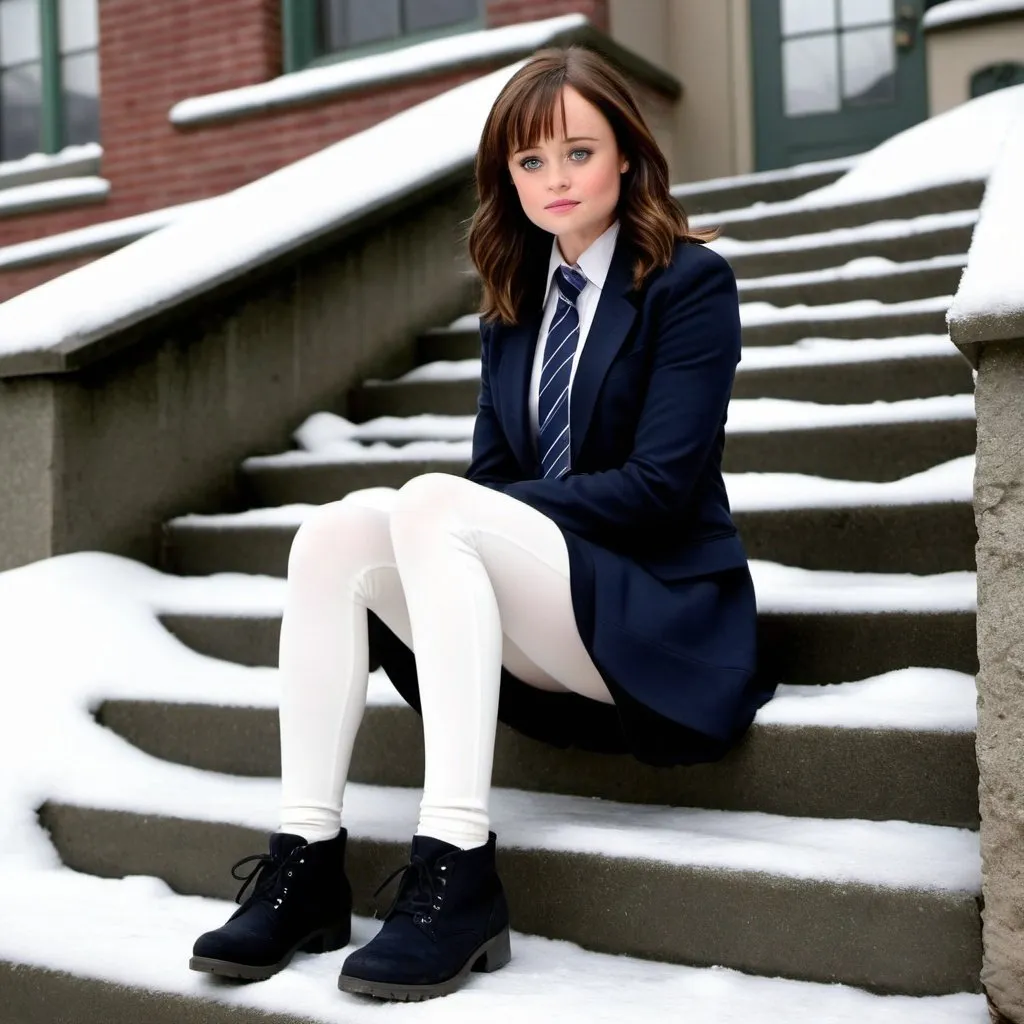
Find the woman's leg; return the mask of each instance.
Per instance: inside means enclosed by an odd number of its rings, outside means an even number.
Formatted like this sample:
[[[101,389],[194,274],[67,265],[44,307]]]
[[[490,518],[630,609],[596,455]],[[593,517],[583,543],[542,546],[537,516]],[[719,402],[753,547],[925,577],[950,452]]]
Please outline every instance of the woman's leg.
[[[364,713],[368,675],[367,606],[371,607],[404,642],[411,643],[408,618],[389,533],[390,508],[398,492],[392,488],[368,488],[314,509],[301,525],[291,547],[279,649],[282,794],[279,831],[300,835],[310,843],[332,838],[340,832],[342,804],[355,737]]]
[[[568,555],[560,529],[550,519],[520,501],[455,475],[431,473],[416,477],[399,490],[390,515],[392,542],[412,631],[422,711],[425,749],[424,790],[417,832],[466,849],[486,844],[489,830],[488,808],[501,664],[530,685],[575,692],[611,704],[612,697],[578,636],[571,602]]]

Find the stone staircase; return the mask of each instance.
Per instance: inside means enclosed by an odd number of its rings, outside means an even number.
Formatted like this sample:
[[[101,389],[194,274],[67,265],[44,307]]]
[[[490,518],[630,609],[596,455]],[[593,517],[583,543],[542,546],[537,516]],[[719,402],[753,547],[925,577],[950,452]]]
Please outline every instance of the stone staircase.
[[[979,991],[980,943],[977,773],[970,721],[976,656],[972,581],[975,535],[969,485],[975,437],[971,370],[945,336],[944,314],[959,279],[982,191],[976,183],[810,212],[746,180],[684,190],[696,224],[722,224],[721,248],[740,280],[745,351],[730,415],[724,461],[738,525],[755,565],[763,662],[784,684],[739,748],[718,764],[659,771],[630,760],[546,748],[499,725],[494,766],[493,822],[515,930],[575,942],[590,950],[920,996]],[[192,577],[229,572],[284,578],[289,545],[306,509],[366,486],[397,486],[423,471],[465,472],[480,373],[476,318],[469,314],[418,338],[419,369],[398,380],[367,380],[348,397],[348,418],[360,425],[359,438],[338,449],[253,456],[239,467],[253,510],[240,514],[183,517],[165,524],[163,570]],[[234,860],[265,848],[265,833],[220,813],[235,777],[270,780],[279,773],[277,712],[273,707],[108,698],[95,710],[98,722],[152,756],[208,773],[209,800],[187,817],[125,811],[109,802],[47,802],[40,815],[66,865],[95,875],[157,875],[181,893],[230,899],[238,886],[227,870]],[[405,856],[423,775],[420,721],[377,673],[355,751],[346,801],[356,913],[371,914],[370,892]],[[275,610],[167,611],[162,624],[195,652],[247,666],[276,666],[280,615]],[[134,1019],[123,989],[103,996],[110,1022]],[[203,1020],[256,1020],[242,1008],[220,1006]],[[276,805],[264,803],[259,820],[273,829]],[[750,206],[728,208],[737,194]],[[592,900],[595,878],[605,898]]]

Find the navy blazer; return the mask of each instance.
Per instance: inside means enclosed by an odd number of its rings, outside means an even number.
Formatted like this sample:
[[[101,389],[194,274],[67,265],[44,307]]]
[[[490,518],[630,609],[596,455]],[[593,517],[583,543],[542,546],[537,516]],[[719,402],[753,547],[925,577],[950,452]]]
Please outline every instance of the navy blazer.
[[[631,251],[620,233],[590,331],[581,352],[570,396],[571,470],[563,479],[543,479],[530,432],[528,390],[542,310],[515,327],[481,321],[481,386],[471,462],[465,476],[528,503],[574,534],[629,556],[664,581],[746,565],[746,555],[731,518],[721,468],[727,408],[740,351],[740,327],[736,281],[728,262],[701,244],[677,241],[671,265],[650,275],[640,293],[631,289]]]
[[[528,390],[542,312],[539,308],[515,326],[481,321],[481,380],[471,463],[464,476],[532,506],[559,525],[568,548],[574,609],[581,638],[617,699],[629,696],[648,709],[713,739],[734,743],[772,691],[756,684],[756,602],[745,551],[731,517],[721,469],[728,405],[742,345],[736,277],[726,260],[702,244],[677,240],[670,264],[651,273],[638,291],[632,287],[633,249],[621,231],[589,333],[581,352],[570,396],[571,469],[562,479],[544,479],[530,431]],[[642,757],[642,737],[633,736],[632,749]]]

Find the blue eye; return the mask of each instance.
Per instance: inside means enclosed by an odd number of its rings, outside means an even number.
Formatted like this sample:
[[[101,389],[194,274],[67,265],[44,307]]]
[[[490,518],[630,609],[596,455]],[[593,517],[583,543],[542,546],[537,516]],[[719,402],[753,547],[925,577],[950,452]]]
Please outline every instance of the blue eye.
[[[539,158],[535,157],[527,157],[518,162],[524,170],[533,170],[525,165],[531,161],[539,161]],[[571,151],[570,155],[578,153],[582,153],[586,155],[584,159],[590,155],[591,155],[592,151],[586,148],[578,148]],[[581,160],[575,160],[571,162],[584,162]]]

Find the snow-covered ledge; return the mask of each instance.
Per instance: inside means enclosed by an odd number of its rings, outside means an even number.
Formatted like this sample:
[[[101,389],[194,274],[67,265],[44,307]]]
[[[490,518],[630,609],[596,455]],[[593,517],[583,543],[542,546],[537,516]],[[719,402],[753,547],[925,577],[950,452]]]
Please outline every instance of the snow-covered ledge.
[[[85,203],[105,201],[110,191],[110,183],[105,178],[91,177],[61,178],[7,188],[0,190],[0,217],[9,217]]]
[[[496,28],[455,34],[393,50],[286,74],[267,82],[186,99],[172,106],[168,119],[178,127],[192,127],[227,119],[235,119],[369,89],[389,87],[425,76],[520,60],[543,46],[581,42],[616,60],[626,71],[646,81],[675,100],[682,90],[677,79],[596,29],[585,16],[579,13]]]
[[[992,1020],[1015,1024],[1024,1020],[1024,744],[1020,741],[1024,722],[1024,278],[1021,273],[1020,240],[1024,233],[1024,192],[1021,187],[1024,158],[1024,101],[1019,115],[1009,133],[985,194],[961,284],[947,316],[952,339],[977,369],[976,392],[977,445],[974,492],[977,545],[978,718],[977,733],[984,904],[982,981],[992,1005]]]
[[[947,315],[950,337],[974,366],[978,368],[980,351],[986,343],[1024,338],[1024,281],[1020,253],[1024,226],[1024,85],[1005,92],[1007,97],[1014,93],[1018,115],[1010,124],[985,192],[961,281]]]
[[[66,147],[56,154],[34,153],[20,159],[0,162],[0,190],[63,178],[94,176],[99,175],[102,149],[97,142]]]
[[[1015,15],[1024,16],[1024,0],[947,0],[926,11],[922,23],[926,31],[946,30],[996,20]]]

